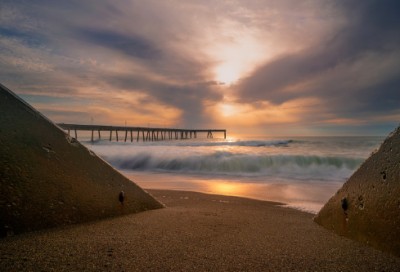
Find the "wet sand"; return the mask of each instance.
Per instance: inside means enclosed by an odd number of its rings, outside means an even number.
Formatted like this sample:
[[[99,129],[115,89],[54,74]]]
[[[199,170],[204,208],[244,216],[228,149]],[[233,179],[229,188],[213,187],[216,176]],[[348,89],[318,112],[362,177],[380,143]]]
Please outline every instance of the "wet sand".
[[[298,181],[294,184],[286,182],[283,180],[261,177],[246,177],[223,175],[207,175],[163,173],[155,172],[150,173],[138,171],[129,171],[125,170],[120,172],[141,187],[151,189],[190,191],[211,194],[224,195],[242,197],[266,201],[280,202],[285,203],[289,207],[316,214],[325,204],[340,188],[344,182],[323,181],[325,182]]]
[[[147,190],[168,208],[155,210],[61,228],[39,231],[0,239],[0,271],[72,271],[76,270],[111,271],[267,271],[398,271],[400,264],[400,258],[395,257],[332,233],[311,221],[314,215],[281,206],[277,203],[229,196],[212,195],[185,191]]]

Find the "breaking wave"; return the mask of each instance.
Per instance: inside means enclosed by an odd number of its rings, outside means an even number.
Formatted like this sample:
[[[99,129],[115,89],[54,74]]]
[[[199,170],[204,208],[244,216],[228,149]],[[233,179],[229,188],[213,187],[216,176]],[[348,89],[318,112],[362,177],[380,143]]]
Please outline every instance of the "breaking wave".
[[[365,160],[361,158],[329,157],[324,157],[313,155],[256,155],[240,154],[223,151],[217,151],[211,154],[182,157],[166,156],[159,156],[148,153],[141,153],[133,155],[120,156],[116,155],[110,156],[103,156],[110,164],[119,169],[124,170],[150,171],[184,172],[193,173],[216,174],[251,175],[265,175],[284,176],[294,178],[306,179],[313,178],[320,179],[332,174],[339,177],[348,177]]]

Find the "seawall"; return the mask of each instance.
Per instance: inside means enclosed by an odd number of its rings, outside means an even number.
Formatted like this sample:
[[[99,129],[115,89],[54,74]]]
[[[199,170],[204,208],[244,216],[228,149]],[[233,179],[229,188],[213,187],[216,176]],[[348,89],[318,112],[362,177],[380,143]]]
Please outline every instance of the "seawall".
[[[390,134],[377,150],[372,153],[329,201],[324,206],[314,219],[315,222],[328,229],[338,234],[346,237],[374,247],[400,257],[400,125],[395,131]]]
[[[12,235],[24,232],[73,224],[160,208],[165,207],[149,194],[116,170],[106,162],[69,135],[4,86],[0,84],[0,236]],[[122,190],[125,196],[121,203],[119,195]]]

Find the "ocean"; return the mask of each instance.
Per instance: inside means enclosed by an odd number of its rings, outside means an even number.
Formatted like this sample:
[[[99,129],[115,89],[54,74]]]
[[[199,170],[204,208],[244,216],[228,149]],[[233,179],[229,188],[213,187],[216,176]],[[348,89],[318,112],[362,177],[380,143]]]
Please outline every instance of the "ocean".
[[[152,142],[139,142],[121,141],[125,137],[120,137],[120,141],[108,141],[107,137],[90,142],[88,135],[79,139],[82,143],[144,189],[160,189],[194,191],[213,194],[237,196],[285,203],[285,206],[312,213],[317,213],[328,199],[334,194],[359,166],[383,141],[384,137],[275,137],[229,137],[225,139],[216,137],[211,139],[199,134],[197,139],[171,140]]]

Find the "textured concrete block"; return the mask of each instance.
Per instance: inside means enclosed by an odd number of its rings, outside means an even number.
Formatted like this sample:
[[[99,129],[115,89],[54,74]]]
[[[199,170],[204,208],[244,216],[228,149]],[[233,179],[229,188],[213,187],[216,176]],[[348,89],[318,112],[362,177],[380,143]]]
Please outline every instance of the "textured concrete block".
[[[400,126],[395,131],[390,134],[377,150],[374,151],[371,155],[344,184],[338,191],[324,206],[314,219],[314,221],[322,226],[348,238],[355,240],[382,250],[400,257]]]
[[[117,216],[123,213],[133,213],[153,209],[162,208],[163,205],[142,189],[124,176],[95,154],[66,133],[5,87],[0,84],[0,236],[10,235],[24,232]],[[124,192],[123,202],[120,202],[120,191]]]

